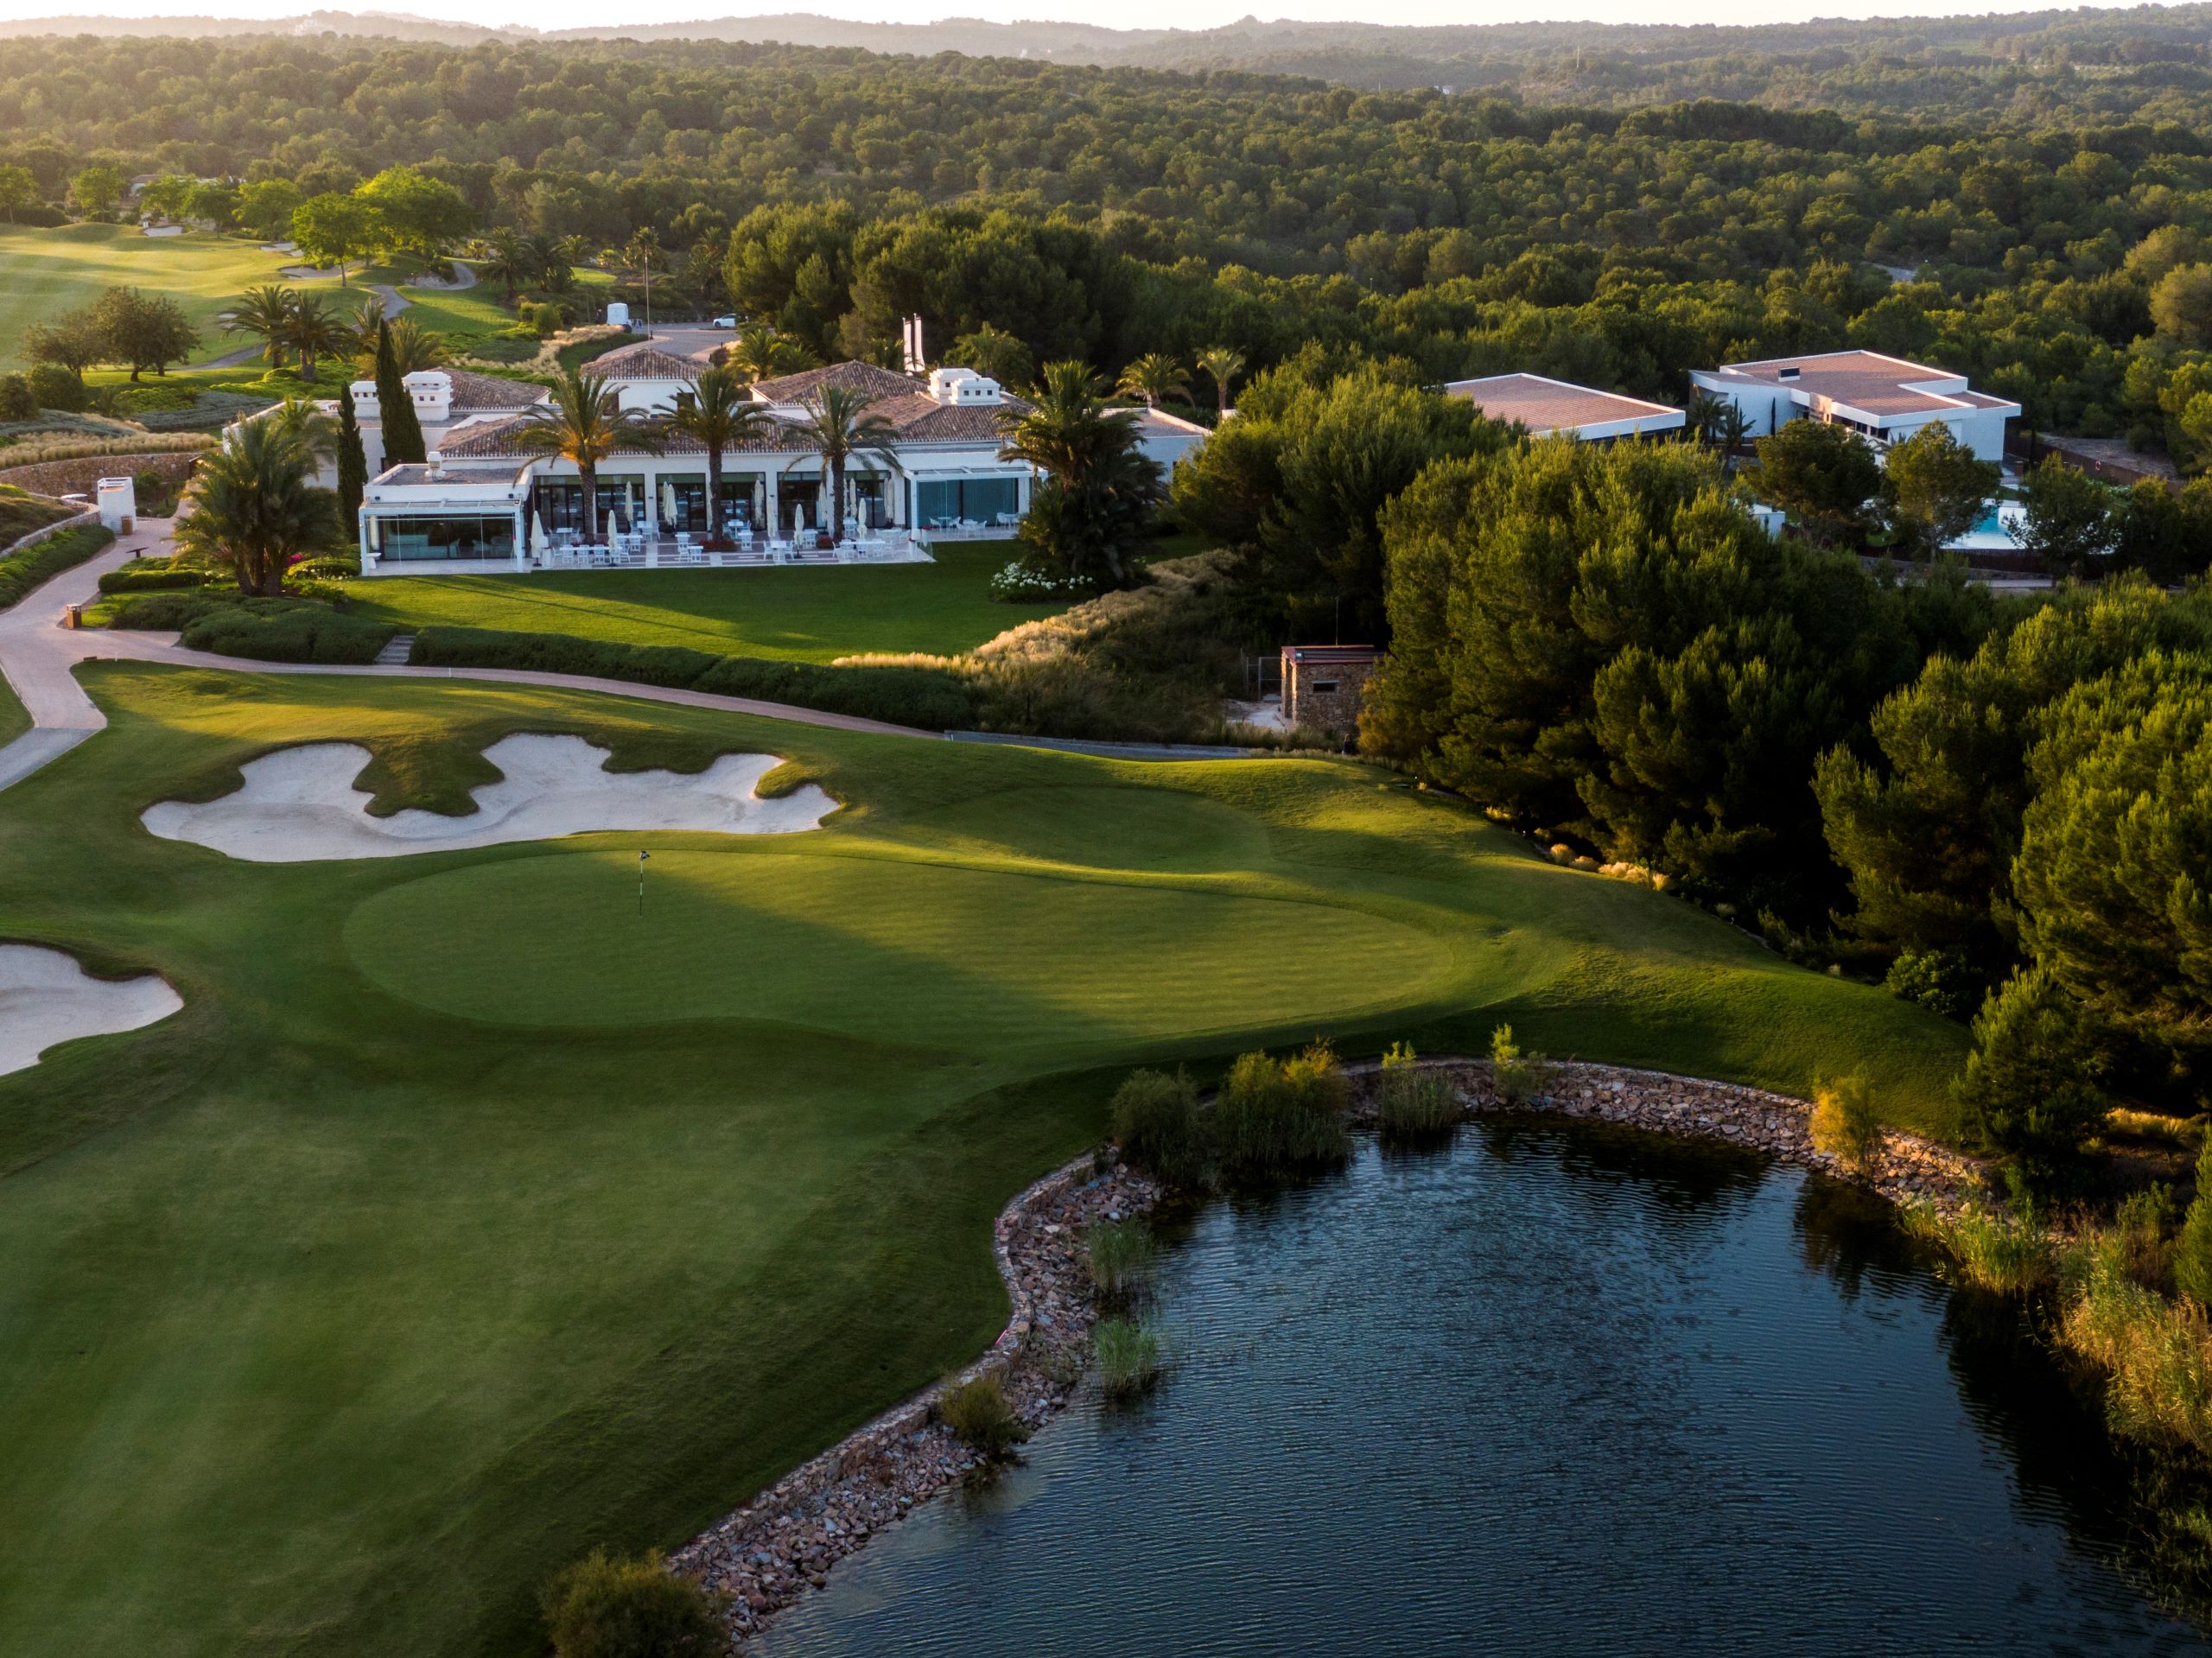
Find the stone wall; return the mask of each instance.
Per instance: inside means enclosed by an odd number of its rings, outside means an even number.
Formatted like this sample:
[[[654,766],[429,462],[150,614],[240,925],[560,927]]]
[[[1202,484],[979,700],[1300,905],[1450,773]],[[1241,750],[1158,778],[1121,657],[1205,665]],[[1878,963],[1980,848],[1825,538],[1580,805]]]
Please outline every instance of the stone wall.
[[[186,479],[201,450],[127,454],[109,454],[38,463],[0,470],[0,484],[13,485],[35,493],[58,497],[72,493],[93,494],[100,478],[154,473],[175,483]]]

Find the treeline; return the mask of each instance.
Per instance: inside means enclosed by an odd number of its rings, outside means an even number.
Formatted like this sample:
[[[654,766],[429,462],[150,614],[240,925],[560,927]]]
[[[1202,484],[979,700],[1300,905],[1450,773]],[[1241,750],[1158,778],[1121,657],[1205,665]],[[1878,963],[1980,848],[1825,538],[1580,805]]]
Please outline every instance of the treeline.
[[[1418,92],[1376,94],[1228,72],[1196,76],[950,57],[924,60],[724,43],[444,46],[251,38],[73,42],[0,64],[0,157],[37,208],[78,207],[72,181],[148,173],[235,181],[237,198],[339,203],[400,168],[457,198],[448,226],[619,248],[646,229],[666,253],[665,301],[774,320],[824,356],[887,350],[900,314],[920,309],[939,348],[987,326],[1018,335],[1034,362],[1083,354],[1110,377],[1135,356],[1230,346],[1262,368],[1308,344],[1406,362],[1427,379],[1519,367],[1658,397],[1682,398],[1686,369],[1734,358],[1858,345],[1935,358],[2022,402],[2032,428],[2133,439],[2196,464],[2211,445],[2212,95],[2164,91],[2108,114],[2072,98],[2057,68],[2032,122],[1917,124],[1710,101],[1622,112]]]

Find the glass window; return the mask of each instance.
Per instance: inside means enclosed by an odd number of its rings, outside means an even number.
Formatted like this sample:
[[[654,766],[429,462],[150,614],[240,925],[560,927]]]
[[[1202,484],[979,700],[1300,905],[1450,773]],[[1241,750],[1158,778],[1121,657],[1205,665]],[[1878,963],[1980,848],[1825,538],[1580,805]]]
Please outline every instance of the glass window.
[[[378,519],[380,558],[396,561],[480,560],[512,559],[514,553],[513,524],[511,516],[481,518],[396,518]]]
[[[923,528],[953,528],[963,524],[991,524],[1019,512],[1019,480],[1014,477],[923,480],[917,487],[916,517]]]

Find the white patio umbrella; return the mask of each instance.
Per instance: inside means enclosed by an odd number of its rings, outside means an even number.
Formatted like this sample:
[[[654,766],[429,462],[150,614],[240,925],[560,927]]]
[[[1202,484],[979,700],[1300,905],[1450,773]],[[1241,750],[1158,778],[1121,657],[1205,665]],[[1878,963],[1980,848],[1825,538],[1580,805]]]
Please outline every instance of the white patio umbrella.
[[[550,538],[541,513],[534,509],[530,515],[529,539],[531,552],[542,558],[548,550]]]
[[[381,532],[382,522],[379,518],[371,517],[368,521],[370,546],[372,552],[381,554]]]
[[[677,516],[676,499],[672,483],[664,480],[661,486],[660,499],[662,528],[666,529],[675,524]]]

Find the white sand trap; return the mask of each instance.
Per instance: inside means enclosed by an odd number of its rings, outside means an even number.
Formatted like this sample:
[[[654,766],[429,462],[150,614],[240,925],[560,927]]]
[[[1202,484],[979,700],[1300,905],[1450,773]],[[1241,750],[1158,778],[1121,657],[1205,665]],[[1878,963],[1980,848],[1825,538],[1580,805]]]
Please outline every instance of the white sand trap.
[[[46,1049],[76,1038],[125,1032],[153,1024],[182,1008],[182,999],[165,980],[153,974],[120,981],[102,980],[89,975],[74,957],[61,951],[25,944],[0,944],[0,1075],[35,1065]]]
[[[574,736],[518,734],[500,740],[484,752],[504,777],[473,791],[475,810],[459,817],[411,808],[382,818],[367,813],[371,794],[353,785],[372,755],[355,744],[314,744],[281,750],[244,765],[244,787],[206,804],[159,803],[142,814],[146,828],[161,838],[188,841],[248,861],[278,862],[378,857],[489,846],[604,831],[692,830],[734,834],[779,834],[815,829],[837,803],[810,784],[782,798],[762,799],[754,791],[760,779],[783,762],[772,754],[724,754],[696,775],[659,771],[617,773],[603,769],[610,752]]]

